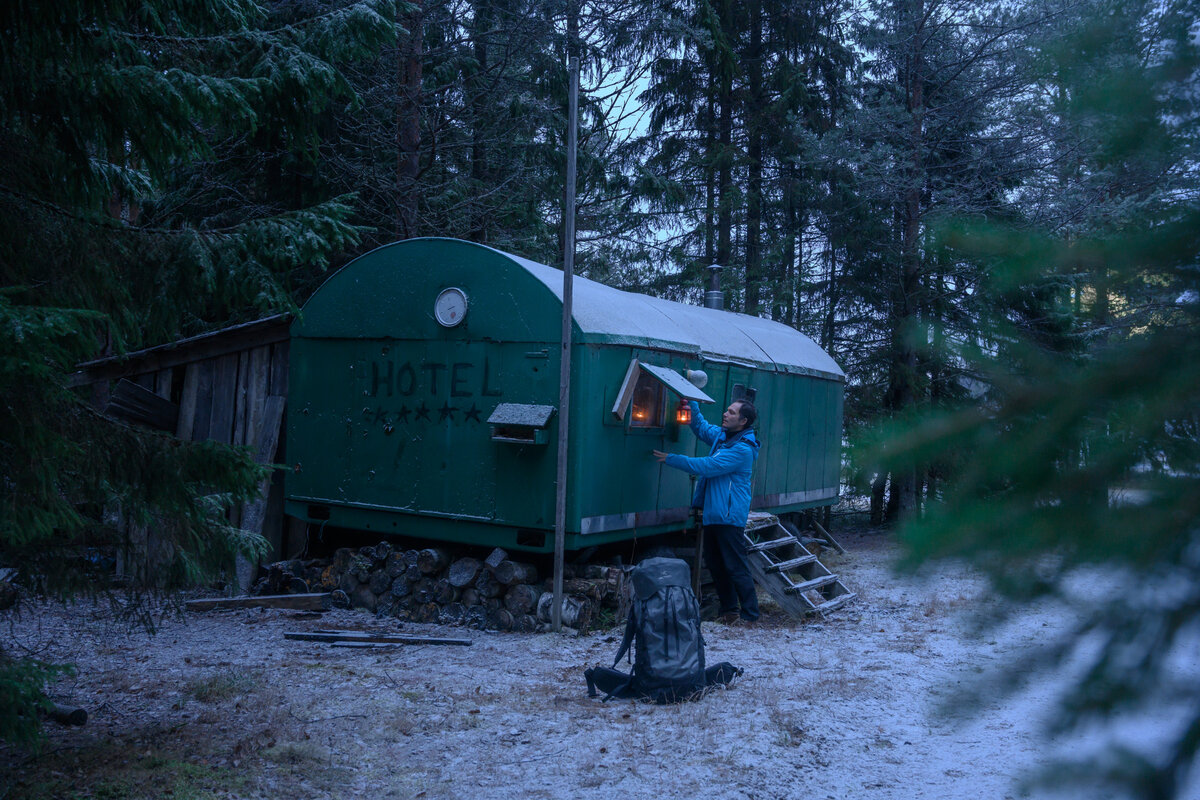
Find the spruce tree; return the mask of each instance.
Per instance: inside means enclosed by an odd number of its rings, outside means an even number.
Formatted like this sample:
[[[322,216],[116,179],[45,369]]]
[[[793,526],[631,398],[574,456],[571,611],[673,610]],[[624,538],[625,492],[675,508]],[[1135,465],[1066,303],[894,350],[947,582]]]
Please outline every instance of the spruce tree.
[[[209,444],[192,444],[104,418],[67,381],[74,363],[292,307],[289,281],[355,244],[361,234],[350,222],[352,197],[319,196],[303,186],[319,155],[321,112],[353,96],[338,67],[394,37],[391,3],[378,0],[312,8],[238,0],[201,4],[171,0],[104,2],[25,2],[0,5],[0,139],[6,155],[0,167],[0,463],[0,566],[17,568],[26,589],[62,595],[103,590],[103,575],[87,566],[124,544],[106,509],[140,525],[153,524],[173,556],[149,585],[130,585],[133,594],[212,576],[239,551],[258,552],[263,541],[229,526],[223,512],[229,503],[249,498],[263,473],[247,453]],[[44,667],[0,653],[0,736],[24,742],[35,738]]]
[[[993,297],[1025,296],[1021,314],[1007,301],[993,304],[988,347],[961,350],[994,387],[990,401],[933,417],[888,443],[908,464],[970,452],[940,503],[905,532],[910,564],[933,558],[964,557],[984,570],[1002,603],[988,622],[999,623],[1038,601],[1069,612],[1070,627],[997,677],[992,688],[1009,689],[1068,662],[1078,678],[1061,696],[1051,727],[1060,736],[1137,719],[1153,720],[1161,739],[1126,741],[1052,767],[1054,784],[1097,785],[1096,796],[1180,797],[1200,747],[1200,689],[1177,665],[1193,660],[1200,613],[1200,344],[1200,186],[1197,182],[1197,78],[1200,74],[1193,4],[1095,0],[1058,24],[1060,34],[1039,46],[1044,124],[1055,133],[1052,162],[1027,209],[1043,225],[956,223],[942,228],[941,243],[958,258],[970,258],[989,274],[980,292]],[[1093,203],[1078,202],[1090,186]]]

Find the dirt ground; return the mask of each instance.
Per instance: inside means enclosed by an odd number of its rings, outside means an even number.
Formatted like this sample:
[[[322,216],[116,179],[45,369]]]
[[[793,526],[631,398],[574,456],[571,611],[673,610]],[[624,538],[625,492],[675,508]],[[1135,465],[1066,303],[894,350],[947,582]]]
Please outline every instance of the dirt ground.
[[[40,754],[0,748],[0,798],[609,798],[811,798],[815,800],[1022,797],[1016,778],[1038,765],[1045,749],[1038,731],[1052,688],[1032,689],[1019,698],[946,717],[934,713],[959,688],[1040,639],[1056,620],[1032,617],[1000,638],[970,638],[964,612],[982,601],[982,582],[961,567],[943,567],[922,580],[897,578],[889,569],[894,547],[885,533],[842,531],[849,554],[823,558],[859,598],[826,620],[794,621],[771,609],[755,627],[704,623],[708,661],[731,661],[746,671],[733,687],[676,707],[587,699],[582,673],[587,666],[611,662],[619,642],[618,630],[582,635],[492,633],[376,619],[364,612],[230,611],[164,616],[155,636],[131,627],[98,605],[28,606],[6,619],[12,650],[77,665],[77,674],[55,685],[56,699],[88,709],[91,720],[81,729],[48,724],[48,741]],[[471,647],[425,646],[355,649],[283,639],[283,632],[318,628],[404,632],[470,638]]]

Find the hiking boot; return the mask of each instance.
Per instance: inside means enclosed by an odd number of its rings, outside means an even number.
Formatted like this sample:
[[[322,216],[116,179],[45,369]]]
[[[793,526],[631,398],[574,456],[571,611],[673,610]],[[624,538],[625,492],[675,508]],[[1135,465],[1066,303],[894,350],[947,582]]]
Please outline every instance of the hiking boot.
[[[723,624],[730,625],[738,623],[741,618],[738,612],[733,611],[731,612],[726,612],[719,615],[718,620]]]

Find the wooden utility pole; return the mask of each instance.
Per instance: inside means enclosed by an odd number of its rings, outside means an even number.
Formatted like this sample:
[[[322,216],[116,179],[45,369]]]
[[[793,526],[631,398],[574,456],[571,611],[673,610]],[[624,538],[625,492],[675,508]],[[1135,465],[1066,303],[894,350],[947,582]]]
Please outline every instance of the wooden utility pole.
[[[397,110],[397,201],[396,236],[401,239],[414,237],[416,229],[416,184],[419,174],[420,120],[423,73],[424,0],[415,0],[400,20],[406,33],[401,38],[397,64],[399,83]]]
[[[558,417],[558,454],[556,492],[555,544],[553,583],[552,630],[561,631],[562,612],[568,461],[569,412],[572,332],[572,292],[575,243],[576,164],[579,75],[578,46],[578,6],[572,1],[568,8],[568,32],[567,43],[570,73],[565,201],[564,206],[564,240],[561,355],[560,360],[560,391]]]

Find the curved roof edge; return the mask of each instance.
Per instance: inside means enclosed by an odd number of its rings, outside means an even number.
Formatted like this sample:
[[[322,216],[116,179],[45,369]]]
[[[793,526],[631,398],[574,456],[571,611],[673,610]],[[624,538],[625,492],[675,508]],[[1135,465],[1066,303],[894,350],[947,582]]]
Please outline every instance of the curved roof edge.
[[[652,348],[669,344],[684,352],[692,352],[709,361],[734,361],[750,365],[769,364],[779,371],[828,378],[844,382],[845,374],[835,361],[808,336],[782,323],[741,313],[690,305],[620,290],[576,275],[572,288],[572,316],[585,337],[598,337],[609,343]],[[561,303],[563,271],[493,248],[488,248],[513,260],[550,289]]]

